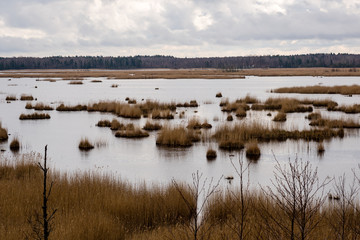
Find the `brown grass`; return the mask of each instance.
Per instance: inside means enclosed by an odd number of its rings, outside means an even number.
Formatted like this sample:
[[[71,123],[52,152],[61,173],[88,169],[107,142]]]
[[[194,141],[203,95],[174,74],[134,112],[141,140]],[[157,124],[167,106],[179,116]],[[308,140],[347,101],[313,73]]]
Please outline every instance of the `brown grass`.
[[[136,127],[126,127],[125,130],[118,130],[115,134],[116,137],[125,138],[142,138],[150,136],[148,135],[150,134],[145,131],[142,131],[140,128]]]
[[[317,145],[317,150],[318,154],[323,154],[325,152],[325,148],[323,142],[319,142]]]
[[[217,152],[211,148],[210,148],[207,150],[206,157],[208,160],[212,160],[217,158]]]
[[[8,139],[8,134],[7,129],[6,129],[2,127],[2,123],[0,121],[0,141],[4,141]]]
[[[233,121],[233,116],[232,115],[228,115],[226,119],[228,121]]]
[[[305,118],[311,120],[309,121],[321,119],[322,117],[320,113],[319,112],[316,112],[308,114]]]
[[[74,85],[81,85],[84,83],[81,81],[70,81],[69,84]]]
[[[355,104],[351,105],[343,105],[338,107],[334,106],[328,106],[327,110],[330,111],[339,111],[349,114],[353,114],[360,113],[360,104]]]
[[[5,100],[8,101],[16,101],[17,100],[16,95],[8,95]]]
[[[290,87],[280,88],[273,90],[274,92],[279,93],[290,93],[311,94],[340,94],[345,95],[360,94],[360,86],[358,85],[354,85],[348,86],[344,85],[334,86],[322,86],[316,85],[318,86],[295,87]]]
[[[156,140],[156,144],[161,146],[178,147],[188,147],[192,146],[192,142],[198,141],[201,139],[192,131],[190,131],[183,127],[179,126],[180,127],[169,128],[171,127],[164,127],[160,132]]]
[[[346,120],[342,119],[337,120],[333,119],[320,118],[318,119],[310,120],[312,121],[308,124],[311,126],[323,127],[334,128],[360,128],[360,123],[351,119]]]
[[[90,150],[94,148],[94,145],[86,138],[82,138],[78,146],[80,150],[86,150],[84,151]]]
[[[103,81],[101,80],[91,80],[92,83],[101,83]]]
[[[21,120],[37,120],[46,119],[50,119],[50,115],[46,113],[40,113],[34,112],[36,113],[28,114],[21,114],[19,118]]]
[[[121,130],[125,128],[125,125],[121,123],[116,119],[113,119],[110,124],[110,129],[113,130]]]
[[[244,97],[246,98],[237,99],[236,102],[240,103],[253,104],[261,102],[254,96],[252,96],[248,94]]]
[[[327,128],[321,129],[317,129],[298,131],[299,130],[289,131],[277,128],[270,128],[262,126],[260,123],[253,123],[249,124],[243,123],[241,124],[237,124],[233,126],[224,125],[217,128],[215,133],[213,136],[219,144],[224,143],[231,145],[231,143],[237,144],[250,141],[255,139],[261,142],[273,140],[278,141],[284,141],[290,139],[298,140],[298,139],[318,141],[335,137],[344,137],[344,130],[342,129],[335,130]]]
[[[117,88],[118,86],[118,84],[112,84],[111,87],[113,88]]]
[[[261,154],[260,149],[256,140],[254,140],[247,143],[246,148],[246,157],[249,159],[253,160],[257,160],[259,159]]]
[[[202,127],[202,125],[200,121],[197,117],[192,117],[188,122],[187,128],[192,129],[201,129]]]
[[[43,111],[43,110],[47,111],[51,111],[55,109],[54,108],[48,105],[46,105],[43,103],[37,103],[33,106],[31,102],[28,102],[25,107],[27,109],[33,109],[39,111]]]
[[[278,112],[277,114],[273,119],[273,121],[280,122],[285,122],[287,119],[286,113],[282,112]]]
[[[12,151],[18,151],[20,148],[20,143],[17,137],[14,137],[10,144],[10,146],[9,146]]]
[[[154,119],[174,119],[174,115],[173,115],[172,111],[168,110],[160,110],[156,109],[154,110],[153,110],[151,114],[153,120]]]
[[[85,105],[80,105],[80,104],[73,106],[67,106],[62,103],[63,104],[61,104],[55,109],[58,111],[85,111],[87,110],[87,106]]]
[[[216,93],[216,98],[221,98],[222,97],[222,93],[221,92],[217,92],[219,93]]]
[[[20,98],[21,101],[33,101],[34,99],[35,98],[31,95],[22,94]]]
[[[149,121],[147,121],[144,126],[143,129],[147,131],[156,131],[161,129],[162,127],[162,125],[158,123],[154,123]]]
[[[99,120],[97,124],[96,125],[96,126],[101,127],[106,127],[110,128],[111,126],[111,122],[108,120]]]
[[[235,115],[237,117],[243,118],[247,116],[247,115],[246,111],[242,108],[240,108],[236,110]]]
[[[192,100],[189,102],[182,103],[178,103],[177,102],[176,107],[186,107],[184,108],[193,107],[198,107],[199,105],[196,100]]]

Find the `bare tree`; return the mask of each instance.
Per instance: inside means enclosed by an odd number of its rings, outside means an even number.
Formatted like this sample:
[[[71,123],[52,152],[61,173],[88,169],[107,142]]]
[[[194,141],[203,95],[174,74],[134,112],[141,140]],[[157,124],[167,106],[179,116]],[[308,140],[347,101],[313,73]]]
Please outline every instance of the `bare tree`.
[[[30,224],[32,229],[32,233],[30,237],[35,239],[42,240],[48,240],[49,236],[53,229],[52,221],[54,218],[57,209],[52,210],[50,214],[48,214],[48,203],[51,192],[53,185],[53,180],[50,185],[49,190],[47,190],[47,176],[49,168],[47,168],[47,146],[46,144],[45,149],[44,164],[42,165],[38,162],[39,167],[43,173],[43,193],[42,216],[37,211],[35,214],[34,219],[28,219],[29,224]],[[25,237],[28,239],[30,236]]]
[[[345,176],[345,174],[334,181],[334,191],[329,197],[330,203],[329,214],[327,215],[328,221],[330,226],[334,232],[334,236],[338,239],[344,240],[349,239],[356,239],[358,234],[356,230],[357,225],[356,222],[356,211],[353,210],[356,209],[355,203],[355,199],[358,192],[358,188],[355,184],[355,175],[351,184],[347,187]]]
[[[203,174],[198,171],[192,174],[192,185],[188,184],[187,187],[194,201],[192,201],[186,197],[181,186],[172,178],[172,182],[178,192],[185,203],[191,214],[192,220],[190,224],[185,227],[191,232],[191,237],[186,234],[187,239],[201,240],[202,239],[208,239],[210,234],[211,226],[206,226],[206,214],[203,214],[205,208],[209,202],[210,198],[216,193],[222,177],[215,183],[213,181],[213,177],[207,184],[207,178],[203,179]]]
[[[294,162],[288,161],[287,165],[282,166],[275,157],[277,164],[275,165],[274,178],[272,185],[262,189],[264,194],[267,198],[262,208],[262,213],[266,228],[275,238],[279,239],[283,238],[292,240],[299,239],[304,240],[309,238],[310,234],[319,224],[321,220],[320,209],[325,201],[324,192],[324,187],[331,181],[327,179],[321,182],[318,180],[317,168],[313,169],[309,161],[299,161],[295,158]]]

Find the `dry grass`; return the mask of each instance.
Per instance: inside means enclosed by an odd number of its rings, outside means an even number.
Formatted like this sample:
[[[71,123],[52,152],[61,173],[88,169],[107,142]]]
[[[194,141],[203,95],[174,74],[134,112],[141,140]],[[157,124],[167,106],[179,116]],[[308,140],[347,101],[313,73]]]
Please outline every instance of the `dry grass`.
[[[94,145],[87,139],[89,138],[82,138],[78,146],[80,150],[84,150],[85,151],[90,150],[94,148]]]
[[[31,95],[22,94],[20,98],[21,101],[33,101],[34,99],[35,98]]]
[[[189,102],[182,103],[178,103],[177,102],[176,107],[186,107],[184,108],[193,107],[198,107],[199,105],[196,100],[192,100]]]
[[[354,85],[348,86],[344,85],[334,86],[322,86],[318,85],[316,86],[296,87],[290,87],[280,88],[273,90],[274,92],[279,93],[290,93],[311,94],[338,94],[347,95],[360,94],[360,86],[358,85]]]
[[[143,131],[139,128],[132,125],[132,127],[128,127],[128,126],[123,130],[118,130],[115,134],[116,137],[125,138],[142,138],[150,136],[148,135],[150,134],[145,131]]]
[[[3,141],[7,140],[8,138],[8,134],[7,129],[6,129],[2,127],[2,123],[0,121],[0,142]]]
[[[248,142],[255,139],[261,142],[273,140],[278,141],[284,141],[290,139],[298,140],[298,139],[318,141],[335,137],[344,137],[344,130],[342,129],[335,130],[327,128],[321,129],[317,129],[298,131],[299,130],[289,131],[277,128],[271,128],[265,127],[259,123],[253,123],[249,124],[243,123],[241,124],[237,124],[233,126],[224,125],[217,128],[215,133],[213,136],[219,144],[224,144],[226,147],[226,142],[230,147],[233,142],[235,146],[236,145],[241,143]]]
[[[242,109],[244,108],[240,108],[236,110],[235,115],[237,117],[243,118],[247,116],[246,110]]]
[[[354,119],[350,119],[346,120],[342,119],[337,120],[333,119],[320,118],[318,119],[310,120],[312,121],[308,124],[311,126],[323,127],[332,128],[360,128],[360,126],[359,122],[352,120]]]
[[[240,103],[253,104],[261,102],[254,96],[252,96],[248,94],[244,97],[246,98],[237,99],[236,102]]]
[[[154,119],[174,119],[174,115],[173,115],[172,111],[168,110],[160,110],[156,109],[154,110],[153,110],[151,114],[153,120]]]
[[[233,116],[232,115],[228,115],[226,119],[228,121],[233,121]]]
[[[217,158],[217,153],[214,149],[210,148],[207,150],[206,157],[208,160],[212,160]]]
[[[216,98],[221,98],[222,97],[222,93],[221,92],[217,92],[219,93],[216,93],[215,97],[216,95]]]
[[[112,83],[111,88],[117,88],[118,86],[118,84],[113,84]]]
[[[319,142],[317,145],[317,150],[318,154],[323,154],[325,152],[325,148],[323,142]]]
[[[162,127],[162,125],[158,123],[154,123],[149,121],[147,121],[144,126],[143,129],[147,131],[156,131],[161,129]]]
[[[50,115],[46,113],[40,113],[34,112],[36,113],[28,114],[21,114],[19,118],[21,120],[37,120],[46,119],[50,119]]]
[[[355,114],[360,113],[360,104],[355,104],[351,105],[343,105],[338,107],[334,106],[328,106],[327,110],[330,111],[340,111],[349,114]]]
[[[202,125],[200,121],[197,117],[192,117],[188,122],[187,128],[192,129],[201,129],[202,127]]]
[[[61,104],[55,109],[58,111],[85,111],[87,110],[87,106],[85,105],[80,105],[80,104],[73,106],[67,106],[62,103],[63,104]]]
[[[273,121],[278,122],[285,122],[287,119],[286,113],[282,112],[278,112],[277,114],[273,119]]]
[[[308,114],[305,118],[311,121],[313,120],[317,120],[322,118],[321,114],[319,112],[316,112]]]
[[[5,100],[8,101],[16,101],[17,100],[16,95],[8,95]]]
[[[69,84],[72,85],[81,85],[84,83],[81,81],[70,81]]]
[[[227,102],[221,102],[220,105],[222,105],[222,109],[220,109],[224,112],[236,112],[237,110],[241,110],[246,111],[250,109],[250,108],[245,102],[241,102],[235,101],[236,102],[231,102],[225,101]]]
[[[92,83],[101,83],[103,81],[101,80],[91,80]]]
[[[172,128],[168,127],[164,127],[160,132],[156,140],[156,144],[161,146],[176,147],[188,147],[192,146],[192,142],[195,142],[200,140],[199,136],[198,136],[192,131],[186,129],[186,128],[180,126]]]
[[[121,123],[116,119],[113,119],[110,124],[110,129],[113,130],[123,130],[125,127],[125,125]]]
[[[261,154],[260,149],[256,140],[253,140],[246,144],[246,157],[251,160],[257,160],[259,159]]]
[[[28,102],[25,107],[27,109],[32,109],[40,111],[46,110],[44,111],[50,111],[54,110],[54,108],[48,105],[46,105],[43,103],[37,103],[34,105],[33,106],[31,102]]]
[[[14,137],[10,144],[10,146],[9,146],[12,151],[18,151],[20,148],[20,143],[17,137]]]
[[[106,127],[110,128],[111,126],[111,122],[108,120],[99,120],[97,124],[96,125],[96,126],[101,127]]]

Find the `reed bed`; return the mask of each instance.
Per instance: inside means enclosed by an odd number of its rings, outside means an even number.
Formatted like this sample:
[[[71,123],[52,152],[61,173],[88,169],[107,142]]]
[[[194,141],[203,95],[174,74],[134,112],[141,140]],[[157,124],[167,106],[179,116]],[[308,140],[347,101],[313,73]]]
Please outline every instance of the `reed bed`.
[[[3,141],[7,140],[8,138],[8,134],[7,129],[6,129],[2,127],[2,123],[0,121],[0,142]]]
[[[94,145],[90,142],[88,138],[82,138],[79,143],[78,148],[81,150],[87,151],[93,149],[94,147]]]
[[[144,138],[149,136],[149,133],[145,132],[147,131],[143,131],[139,128],[137,127],[133,127],[131,128],[127,127],[123,130],[119,130],[115,133],[115,137],[124,138]]]
[[[35,98],[31,95],[22,94],[20,98],[21,101],[33,101],[34,99]]]
[[[51,111],[55,109],[49,105],[47,105],[43,103],[37,103],[34,105],[33,106],[31,102],[28,102],[25,107],[27,109],[33,109],[39,111],[43,111],[43,110],[47,111]]]
[[[16,95],[9,95],[4,99],[7,101],[16,101],[17,100]]]
[[[334,106],[330,106],[326,109],[329,111],[339,111],[343,112],[347,114],[355,114],[360,113],[360,104],[354,104],[352,105],[343,105],[338,107]]]
[[[188,122],[187,128],[190,129],[211,129],[212,127],[213,126],[206,121],[208,120],[205,120],[202,124],[200,121],[197,117],[192,117]]]
[[[182,103],[178,103],[177,102],[176,107],[186,107],[184,108],[198,107],[199,105],[196,100],[192,100],[189,102]]]
[[[272,98],[272,97],[267,99],[264,103],[257,103],[252,105],[251,109],[254,110],[258,111],[265,110],[269,110],[273,111],[276,110],[281,111],[285,113],[304,112],[312,112],[313,110],[314,109],[310,106],[306,106],[302,104],[310,104],[310,102],[303,102],[297,99],[291,98]]]
[[[250,109],[250,107],[244,102],[240,102],[234,101],[236,102],[225,102],[221,103],[222,107],[221,111],[226,112],[236,112],[237,110],[241,110],[246,111]]]
[[[311,94],[334,94],[351,95],[360,94],[360,86],[355,84],[350,86],[345,85],[331,86],[318,86],[320,85],[315,86],[295,87],[288,87],[280,88],[273,90],[273,92],[278,93],[290,93]]]
[[[168,110],[160,110],[156,109],[154,110],[153,110],[151,114],[153,120],[154,119],[174,119],[174,115],[173,115],[172,111]]]
[[[161,146],[176,147],[188,147],[192,146],[192,143],[195,142],[200,141],[200,137],[193,132],[181,126],[180,126],[172,128],[168,127],[164,127],[160,132],[156,140],[156,144]]]
[[[149,131],[156,131],[162,129],[162,125],[158,123],[154,123],[149,121],[147,121],[143,127],[144,130]]]
[[[84,83],[81,81],[70,81],[69,84],[72,85],[81,85]]]
[[[53,222],[54,226],[49,239],[66,239],[70,240],[81,239],[129,239],[133,235],[139,232],[148,232],[163,226],[175,226],[175,224],[190,224],[191,214],[180,194],[172,185],[162,187],[158,186],[148,187],[144,185],[133,185],[111,176],[105,176],[89,173],[66,176],[53,171],[49,171],[49,181],[55,182],[50,196],[49,207],[58,209]],[[0,208],[2,215],[2,220],[0,224],[0,238],[10,240],[23,238],[32,231],[27,219],[31,218],[36,210],[40,215],[42,203],[42,174],[36,163],[42,160],[36,155],[23,155],[15,159],[16,165],[2,159],[0,165],[0,190],[1,188]],[[191,206],[195,206],[194,198],[186,188],[181,187],[181,192]]]
[[[312,121],[308,124],[311,126],[323,127],[332,128],[360,128],[360,123],[355,121],[352,119],[346,119],[348,120],[340,119],[339,120],[333,119],[320,118],[318,119],[310,120]]]
[[[80,105],[80,104],[73,106],[68,106],[62,103],[62,104],[59,105],[56,109],[56,111],[85,111],[87,110],[87,106],[85,105]]]
[[[110,124],[110,129],[113,130],[121,130],[125,129],[125,125],[121,123],[116,119],[113,119]]]
[[[233,126],[224,125],[217,128],[213,138],[215,138],[219,144],[227,143],[230,147],[232,143],[233,143],[238,145],[256,139],[261,142],[274,140],[277,141],[284,141],[290,139],[298,140],[298,139],[318,141],[335,137],[344,137],[344,129],[338,129],[336,130],[328,128],[297,131],[299,130],[289,131],[277,128],[272,128],[264,127],[259,123],[254,123],[250,124],[243,123],[241,124],[237,124]]]
[[[51,118],[49,114],[45,113],[40,113],[34,112],[36,113],[28,114],[21,114],[19,118],[21,120],[36,120],[49,119]]]
[[[319,112],[316,112],[308,114],[305,118],[311,121],[313,120],[317,120],[322,118],[321,114]]]
[[[252,96],[248,94],[243,98],[237,99],[236,102],[240,103],[253,104],[258,103],[261,101],[254,96]]]

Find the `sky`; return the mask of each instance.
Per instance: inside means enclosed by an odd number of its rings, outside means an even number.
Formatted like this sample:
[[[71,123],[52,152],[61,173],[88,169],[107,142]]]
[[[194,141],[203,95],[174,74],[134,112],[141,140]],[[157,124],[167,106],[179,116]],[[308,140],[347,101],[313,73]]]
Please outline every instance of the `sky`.
[[[23,56],[69,56],[82,55],[105,56],[163,55],[170,55],[178,57],[208,57],[304,54],[309,53],[360,53],[360,0],[0,0],[0,57]]]

